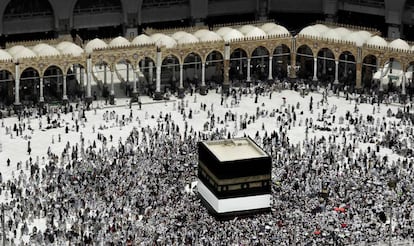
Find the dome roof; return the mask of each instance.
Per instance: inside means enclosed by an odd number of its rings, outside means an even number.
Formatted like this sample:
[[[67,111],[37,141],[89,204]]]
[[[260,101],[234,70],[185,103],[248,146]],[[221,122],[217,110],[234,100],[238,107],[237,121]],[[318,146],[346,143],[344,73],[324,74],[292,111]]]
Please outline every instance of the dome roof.
[[[267,32],[268,35],[281,35],[290,34],[290,33],[285,27],[281,26],[278,26],[268,31]]]
[[[126,38],[119,36],[115,38],[109,43],[109,47],[122,47],[129,46],[130,44],[130,43]]]
[[[373,36],[375,37],[371,37],[367,42],[368,45],[378,46],[383,47],[387,47],[388,45],[387,41],[381,37],[377,36]]]
[[[166,48],[170,48],[174,47],[177,43],[172,37],[162,34],[158,33],[151,35],[151,38],[155,43],[158,46],[165,46]]]
[[[203,42],[214,41],[218,41],[223,39],[217,34],[217,33],[210,31],[198,39]]]
[[[389,47],[397,49],[410,50],[410,47],[406,41],[399,39],[395,39],[397,40],[393,40],[389,45]]]
[[[108,46],[103,40],[96,38],[87,43],[85,47],[85,51],[88,53],[90,53],[95,49],[99,49],[108,47]]]
[[[181,36],[181,37],[177,42],[178,44],[182,44],[195,43],[199,42],[198,37],[197,39],[194,35],[187,33],[186,34]]]
[[[138,45],[142,45],[153,44],[154,42],[150,37],[145,34],[142,34],[134,38],[132,42],[131,43],[131,44]]]
[[[194,36],[200,39],[201,37],[208,34],[209,32],[210,34],[210,31],[206,29],[200,29],[193,33]]]
[[[265,37],[267,36],[266,31],[265,33],[262,29],[255,27],[254,28],[249,31],[251,32],[249,32],[244,36],[247,37]]]
[[[280,26],[274,23],[266,23],[264,24],[260,27],[263,31],[268,32],[273,29],[278,27]]]
[[[317,25],[313,25],[313,27],[315,30],[316,31],[320,34],[327,32],[331,29],[325,25],[321,24],[315,24]]]
[[[244,35],[240,32],[237,30],[234,29],[232,30],[225,35],[223,36],[223,40],[227,41],[231,41],[231,40],[244,38]]]
[[[22,50],[26,48],[27,47],[25,47],[21,45],[18,45],[14,46],[12,48],[8,49],[8,53],[12,55],[13,56]]]
[[[322,37],[335,40],[340,40],[342,39],[340,35],[333,29],[330,30],[322,34]]]
[[[353,32],[343,27],[338,27],[340,28],[335,28],[334,31],[342,38],[343,38],[351,34]]]
[[[56,47],[61,53],[62,54],[75,56],[81,56],[84,52],[84,50],[79,46],[73,43],[67,42],[66,41],[59,43]]]
[[[26,58],[36,57],[36,54],[31,50],[25,47],[26,48],[22,49],[14,55],[14,57],[15,59]]]
[[[344,36],[344,40],[350,41],[351,42],[355,42],[357,47],[362,47],[363,45],[366,41],[366,39],[357,32],[354,32],[349,35],[345,37]]]
[[[215,32],[222,37],[223,37],[228,33],[232,31],[233,29],[229,27],[223,27],[219,29]]]
[[[48,44],[40,43],[32,48],[33,51],[39,56],[51,56],[60,55],[60,53],[56,48],[49,45]]]
[[[309,26],[307,27],[306,27],[299,32],[299,34],[313,36],[317,36],[317,37],[321,36],[319,31],[317,31],[313,26]]]
[[[244,25],[238,29],[241,33],[245,35],[257,27],[254,26],[252,25]]]
[[[178,31],[176,32],[172,35],[170,36],[177,41],[182,37],[188,34],[187,32],[183,31]]]
[[[370,32],[366,31],[358,31],[355,33],[358,33],[361,37],[362,38],[366,41],[371,38],[372,34]]]
[[[0,49],[0,60],[6,60],[13,59],[13,58],[6,50],[2,49]]]

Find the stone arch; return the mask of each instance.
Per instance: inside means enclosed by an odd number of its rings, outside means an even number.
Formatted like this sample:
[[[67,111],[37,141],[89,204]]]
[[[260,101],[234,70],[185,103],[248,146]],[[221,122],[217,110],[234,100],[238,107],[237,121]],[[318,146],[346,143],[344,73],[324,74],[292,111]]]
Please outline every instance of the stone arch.
[[[0,19],[3,23],[0,28],[1,33],[5,33],[4,27],[5,19],[8,14],[7,11],[19,14],[28,13],[32,13],[37,11],[41,11],[52,17],[53,21],[51,23],[50,30],[52,30],[56,27],[56,23],[58,18],[56,9],[54,4],[49,0],[35,0],[37,1],[31,0],[4,0],[0,5]],[[20,9],[25,7],[30,8],[26,10]],[[50,15],[48,14],[48,10],[50,10]]]
[[[198,87],[201,82],[202,62],[202,57],[199,53],[193,52],[191,52],[187,54],[183,60],[183,77],[184,87],[189,86],[187,85],[191,84],[196,87]]]
[[[170,51],[166,51],[168,52],[162,52],[162,54],[161,58],[163,62],[167,57],[171,57],[172,56],[176,58],[177,60],[178,58],[179,64],[182,64],[182,60],[180,55]]]
[[[317,63],[318,61],[317,72],[319,81],[323,82],[327,84],[333,82],[334,82],[335,76],[335,53],[329,48],[324,47],[324,48],[319,49],[318,53],[317,54]]]
[[[204,62],[205,62],[204,56],[199,52],[197,51],[191,51],[184,53],[181,57],[181,61],[183,65],[185,60],[189,55],[195,54],[199,56],[201,61]]]
[[[338,79],[341,84],[341,85],[345,85],[349,86],[354,84],[356,80],[356,58],[351,51],[343,51],[338,57],[338,63],[339,61],[338,68]]]
[[[46,68],[45,68],[42,74],[43,80],[44,89],[43,90],[45,100],[48,101],[61,100],[63,95],[63,72],[65,71],[58,66],[56,65],[50,65]]]
[[[251,60],[250,65],[252,69],[250,69],[251,77],[252,77],[254,81],[257,80],[265,81],[268,77],[269,67],[269,59],[270,53],[268,49],[266,47],[262,46],[258,46],[251,52],[250,57]]]
[[[13,103],[14,97],[14,89],[13,91],[14,85],[14,80],[13,73],[7,69],[0,69],[0,102],[1,102],[6,105],[10,105]]]
[[[299,71],[298,69],[297,75],[299,78],[311,80],[313,75],[314,63],[314,53],[310,46],[309,46],[305,44],[300,46],[299,46],[296,51],[296,62],[299,66]]]
[[[291,51],[289,46],[283,43],[281,43],[273,49],[273,60],[272,65],[273,77],[277,77],[278,79],[282,79],[287,77],[288,73],[288,67],[291,63]]]
[[[220,84],[223,80],[224,55],[221,51],[217,50],[212,50],[207,54],[205,58],[206,66],[206,80],[210,85],[214,83],[215,84]]]
[[[142,94],[151,95],[155,90],[155,83],[154,81],[156,73],[156,63],[154,58],[150,56],[143,56],[138,59],[138,65],[140,69],[139,75],[138,73],[140,84],[140,91]]]
[[[208,51],[207,51],[205,55],[203,56],[203,60],[207,62],[209,55],[214,53],[215,52],[219,53],[221,56],[223,60],[224,57],[224,53],[218,49],[212,49]]]
[[[245,80],[247,75],[247,60],[249,56],[249,54],[245,49],[241,48],[235,48],[237,49],[233,49],[230,55],[230,67],[229,76],[230,80],[235,81],[241,82]]]
[[[28,66],[21,69],[20,78],[20,89],[19,87],[20,95],[20,101],[25,104],[30,103],[36,103],[39,99],[40,88],[39,90],[40,79],[39,78],[40,74],[39,70],[34,67],[30,66]]]
[[[173,93],[177,90],[178,86],[179,78],[179,66],[181,63],[179,56],[173,53],[168,53],[168,54],[162,57],[161,70],[161,91],[163,92],[167,92],[167,90],[171,91]]]
[[[378,58],[375,55],[371,54],[367,54],[362,60],[362,85],[365,90],[365,88],[367,89],[376,91],[378,89],[378,85],[377,83],[373,83],[373,79],[374,73],[378,70],[378,66],[380,66]]]

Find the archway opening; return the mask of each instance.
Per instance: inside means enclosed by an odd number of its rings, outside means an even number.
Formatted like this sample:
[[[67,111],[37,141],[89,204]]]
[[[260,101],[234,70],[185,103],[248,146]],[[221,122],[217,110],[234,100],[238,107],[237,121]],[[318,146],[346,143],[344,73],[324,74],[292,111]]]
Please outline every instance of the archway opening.
[[[290,51],[289,47],[283,44],[276,47],[273,52],[273,69],[272,69],[274,77],[279,79],[280,80],[287,78],[288,74],[288,70],[287,69],[291,62]]]
[[[349,86],[354,87],[356,84],[356,61],[355,57],[351,52],[348,51],[342,52],[339,57],[338,74],[338,78],[340,85],[340,89],[344,86],[351,87]]]
[[[251,69],[250,67],[252,81],[263,81],[267,80],[268,76],[269,68],[269,52],[265,47],[261,46],[259,46],[253,51],[251,59]]]
[[[230,65],[229,78],[234,86],[237,86],[242,82],[246,80],[247,72],[247,52],[242,49],[238,48],[232,52],[230,56]]]
[[[46,102],[54,102],[62,100],[63,92],[63,73],[61,69],[56,66],[49,66],[45,71],[43,77],[43,93],[45,101]]]
[[[184,88],[185,88],[191,85],[196,88],[201,85],[201,69],[201,63],[202,59],[201,58],[198,54],[194,53],[191,53],[185,57],[183,65],[183,78]]]
[[[179,60],[176,56],[172,55],[168,55],[168,56],[164,58],[162,62],[161,73],[161,92],[168,93],[166,92],[170,92],[173,94],[175,93],[178,87],[179,69]]]
[[[378,63],[377,65],[377,60],[376,56],[372,55],[368,55],[364,57],[362,65],[362,85],[364,89],[364,91],[377,91],[378,89],[378,83],[374,83],[374,75],[377,71]]]
[[[215,86],[220,84],[221,85],[223,81],[223,56],[220,52],[216,51],[211,51],[208,55],[206,59],[206,80],[209,85],[214,88]]]
[[[39,73],[36,69],[32,68],[26,68],[21,74],[20,81],[19,94],[21,103],[25,105],[30,105],[35,104],[39,101],[40,85]]]
[[[12,75],[10,71],[5,70],[1,70],[0,73],[0,104],[7,106],[13,104],[14,100],[14,80]]]
[[[119,82],[118,84],[119,88],[120,95],[117,95],[118,96],[122,95],[123,96],[131,97],[133,90],[133,76],[134,71],[133,67],[131,63],[128,59],[123,59],[116,63],[115,66],[116,76]]]
[[[297,73],[297,77],[301,79],[309,80],[310,81],[312,80],[314,65],[314,58],[313,53],[310,47],[306,45],[301,45],[297,50],[296,57],[296,61],[299,66],[299,69]]]
[[[319,81],[320,81],[326,85],[330,83],[334,82],[335,76],[335,57],[333,53],[330,49],[326,48],[322,48],[318,53],[317,55],[318,61],[318,68],[317,72]]]
[[[397,60],[394,58],[389,59],[384,65],[384,67],[382,73],[382,78],[380,78],[380,82],[382,85],[382,87],[386,93],[400,92],[401,86],[402,76],[404,72],[402,68],[402,64]]]
[[[139,76],[140,86],[139,86],[141,94],[143,94],[148,95],[152,97],[152,95],[155,91],[155,77],[156,71],[155,62],[152,58],[148,57],[145,57],[140,60],[139,65],[140,69]]]
[[[67,71],[67,94],[68,98],[70,101],[74,101],[78,99],[83,97],[83,93],[85,88],[86,88],[86,81],[87,81],[86,77],[85,68],[80,64],[73,64]]]
[[[21,33],[36,33],[37,39],[41,38],[54,37],[54,33],[53,31],[55,26],[53,9],[48,0],[11,0],[6,7],[3,17],[3,34],[9,35],[7,36],[8,41],[12,41],[24,39],[27,36],[31,36]]]

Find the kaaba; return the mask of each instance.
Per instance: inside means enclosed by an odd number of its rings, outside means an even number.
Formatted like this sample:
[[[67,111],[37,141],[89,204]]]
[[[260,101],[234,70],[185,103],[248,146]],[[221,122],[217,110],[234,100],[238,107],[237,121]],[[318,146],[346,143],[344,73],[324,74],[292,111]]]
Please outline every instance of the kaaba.
[[[270,211],[271,192],[271,170],[272,164],[271,157],[263,150],[250,138],[231,139],[199,142],[198,147],[199,160],[198,169],[198,180],[197,187],[198,193],[203,203],[212,214],[218,218],[226,218],[243,215],[249,215],[261,212],[266,212]]]

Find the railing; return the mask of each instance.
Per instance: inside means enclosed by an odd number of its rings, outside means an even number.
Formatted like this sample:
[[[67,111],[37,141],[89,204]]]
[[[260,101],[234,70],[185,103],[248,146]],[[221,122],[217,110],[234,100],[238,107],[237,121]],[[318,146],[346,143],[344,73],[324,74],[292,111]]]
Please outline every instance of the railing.
[[[96,14],[100,13],[117,12],[122,12],[122,10],[121,6],[100,6],[102,7],[97,6],[96,7],[84,8],[79,8],[74,10],[74,15],[88,14],[92,13]]]
[[[30,12],[24,13],[12,14],[8,13],[4,15],[4,18],[7,22],[7,20],[20,19],[25,19],[37,17],[44,17],[53,16],[53,12],[51,11],[41,11],[37,12]]]
[[[189,1],[187,0],[144,0],[143,5],[142,3],[142,8],[152,8],[163,7],[167,7],[175,5],[189,5]]]

